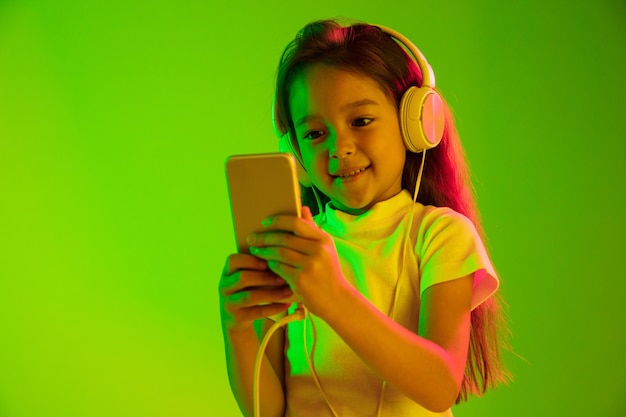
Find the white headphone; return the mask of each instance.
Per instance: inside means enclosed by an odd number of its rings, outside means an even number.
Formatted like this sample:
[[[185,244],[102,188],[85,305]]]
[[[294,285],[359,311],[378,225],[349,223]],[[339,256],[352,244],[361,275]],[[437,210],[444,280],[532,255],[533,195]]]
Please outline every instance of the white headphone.
[[[435,89],[435,76],[433,70],[420,50],[407,38],[398,32],[382,25],[372,25],[378,28],[408,50],[422,73],[422,87],[411,86],[404,92],[400,102],[399,114],[402,136],[406,149],[411,152],[416,153],[433,148],[439,144],[443,135],[445,118],[442,98]],[[279,139],[279,151],[293,154],[297,162],[298,180],[304,187],[311,187],[312,183],[302,163],[301,156],[294,145],[295,138],[290,136],[288,127],[281,122],[277,113],[276,100],[274,100],[273,117],[274,130]]]

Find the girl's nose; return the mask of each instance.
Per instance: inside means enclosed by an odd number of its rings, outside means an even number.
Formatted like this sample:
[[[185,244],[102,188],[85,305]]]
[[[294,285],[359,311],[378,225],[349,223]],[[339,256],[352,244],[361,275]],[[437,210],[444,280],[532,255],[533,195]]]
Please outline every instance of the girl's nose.
[[[355,148],[354,143],[347,135],[341,135],[335,134],[333,139],[335,140],[331,143],[329,151],[331,158],[342,159],[351,155],[355,152]]]

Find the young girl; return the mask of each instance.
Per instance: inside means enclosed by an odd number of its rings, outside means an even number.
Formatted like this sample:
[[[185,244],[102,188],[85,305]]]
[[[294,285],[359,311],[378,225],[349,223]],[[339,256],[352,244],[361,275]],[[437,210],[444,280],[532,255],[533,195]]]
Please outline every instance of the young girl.
[[[402,95],[412,86],[422,86],[422,72],[412,57],[395,40],[378,27],[360,23],[344,26],[335,21],[321,21],[308,24],[285,50],[279,66],[276,95],[276,125],[281,134],[285,133],[309,178],[302,178],[304,203],[322,199],[321,212],[314,217],[308,207],[303,206],[303,217],[275,216],[264,222],[266,232],[250,236],[251,254],[229,255],[220,282],[221,309],[230,385],[244,415],[252,415],[254,367],[260,340],[271,322],[267,317],[287,311],[293,298],[310,313],[305,320],[292,322],[269,341],[259,376],[261,416],[451,416],[450,406],[506,379],[498,354],[497,325],[500,318],[496,275],[482,242],[483,234],[461,148],[450,111],[443,105],[445,120],[440,144],[424,153],[408,152],[399,118]],[[423,157],[425,162],[416,204],[412,199]]]

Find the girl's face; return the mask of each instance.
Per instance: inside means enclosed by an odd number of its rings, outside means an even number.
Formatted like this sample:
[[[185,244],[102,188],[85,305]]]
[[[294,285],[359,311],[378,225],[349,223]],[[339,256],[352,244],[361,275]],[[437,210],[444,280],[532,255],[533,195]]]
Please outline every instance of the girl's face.
[[[402,140],[398,117],[398,110],[395,104],[373,79],[363,75],[319,64],[307,68],[293,82],[289,104],[303,163],[314,185],[328,197],[336,208],[347,213],[360,214],[370,209],[374,204],[388,199],[401,191],[401,182],[405,159],[405,148]]]

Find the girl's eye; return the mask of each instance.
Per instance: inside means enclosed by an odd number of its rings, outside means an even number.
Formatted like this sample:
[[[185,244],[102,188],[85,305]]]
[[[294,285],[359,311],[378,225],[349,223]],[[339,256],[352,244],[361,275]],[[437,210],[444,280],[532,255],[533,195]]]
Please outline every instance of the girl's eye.
[[[352,123],[352,125],[356,127],[362,127],[367,125],[371,123],[374,120],[371,118],[363,117],[355,119]]]
[[[314,140],[320,137],[324,134],[324,132],[319,130],[313,130],[315,131],[310,131],[304,134],[303,138],[306,140]]]

